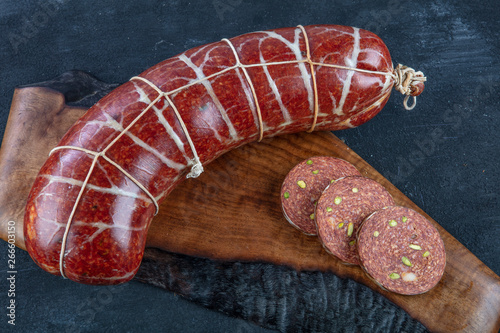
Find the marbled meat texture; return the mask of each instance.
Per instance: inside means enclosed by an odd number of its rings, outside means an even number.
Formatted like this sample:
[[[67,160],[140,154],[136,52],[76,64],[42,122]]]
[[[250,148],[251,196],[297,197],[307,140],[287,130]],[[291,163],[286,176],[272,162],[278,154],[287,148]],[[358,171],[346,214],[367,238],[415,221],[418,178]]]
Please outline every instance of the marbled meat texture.
[[[331,184],[322,194],[316,207],[315,218],[319,237],[326,250],[344,262],[355,265],[359,264],[356,241],[356,233],[363,220],[369,215],[375,211],[384,207],[394,205],[394,201],[391,195],[382,185],[371,179],[363,177],[345,177]]]
[[[444,273],[446,258],[444,244],[436,228],[424,217],[412,209],[399,206],[393,206],[375,212],[364,221],[358,233],[358,249],[361,265],[370,277],[387,290],[401,294],[410,295],[420,294],[428,291],[438,283]]]
[[[287,221],[302,232],[308,235],[317,235],[316,225],[314,221],[314,212],[317,201],[324,190],[329,184],[338,179],[348,176],[361,176],[360,172],[350,163],[342,159],[326,156],[316,156],[303,161],[290,170],[283,183],[281,189],[281,202],[284,215]]]
[[[140,80],[132,80],[120,86],[93,106],[68,132],[59,144],[84,148],[96,152],[104,152],[109,160],[98,157],[93,171],[89,172],[94,156],[85,152],[68,149],[57,150],[48,159],[35,181],[27,205],[25,219],[26,246],[31,256],[44,270],[60,275],[60,253],[66,226],[71,221],[62,262],[64,274],[72,280],[89,284],[118,284],[132,279],[141,262],[148,228],[156,208],[152,200],[122,172],[108,161],[111,160],[136,179],[160,203],[185,176],[191,166],[194,155],[169,102],[177,107],[203,164],[207,164],[229,150],[259,138],[258,104],[262,115],[264,137],[309,130],[312,126],[315,100],[314,86],[303,32],[297,27],[250,33],[229,40],[236,50],[241,66],[227,41],[217,42],[195,48],[157,64],[140,75],[161,89],[164,93],[149,110],[136,119],[160,94],[149,84]],[[331,64],[392,74],[393,68],[390,55],[384,43],[373,33],[352,27],[322,25],[306,27],[317,85],[318,111],[316,130],[339,130],[358,126],[375,116],[386,103],[395,80],[391,76],[329,67],[322,64]],[[87,176],[88,182],[78,203],[76,199]],[[69,218],[74,206],[78,206],[73,217]],[[249,79],[244,75],[243,66],[247,71]],[[124,130],[135,121],[129,130]]]

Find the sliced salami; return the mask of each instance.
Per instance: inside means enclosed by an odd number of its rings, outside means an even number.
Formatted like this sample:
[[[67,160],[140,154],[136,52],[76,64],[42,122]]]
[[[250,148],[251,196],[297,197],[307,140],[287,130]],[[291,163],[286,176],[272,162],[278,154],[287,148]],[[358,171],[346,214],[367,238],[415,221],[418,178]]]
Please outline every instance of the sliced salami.
[[[315,206],[322,192],[331,182],[343,177],[360,175],[359,171],[350,163],[344,160],[337,158],[325,156],[313,157],[303,161],[297,165],[289,172],[284,181],[281,188],[281,200],[283,213],[288,222],[307,235],[316,235],[316,226],[314,220],[314,216]]]
[[[366,217],[375,211],[387,206],[394,206],[394,201],[391,195],[384,187],[374,180],[367,178],[358,176],[356,177],[346,177],[338,180],[330,185],[322,194],[318,202],[315,213],[315,219],[318,235],[326,250],[344,262],[351,264],[359,264],[356,241],[356,233],[359,226]]]
[[[400,294],[413,295],[424,293],[433,288],[439,281],[444,273],[446,258],[444,244],[436,228],[422,215],[411,209],[399,206],[393,206],[378,211],[370,215],[363,223],[357,235],[358,251],[361,265],[368,275],[386,290]]]

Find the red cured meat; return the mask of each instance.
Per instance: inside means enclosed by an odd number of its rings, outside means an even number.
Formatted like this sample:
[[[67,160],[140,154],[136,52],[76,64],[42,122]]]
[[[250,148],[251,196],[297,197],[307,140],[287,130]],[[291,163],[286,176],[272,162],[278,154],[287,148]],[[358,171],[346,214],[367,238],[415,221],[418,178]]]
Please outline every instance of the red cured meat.
[[[229,150],[260,138],[262,132],[264,137],[309,130],[313,128],[315,110],[317,106],[317,120],[313,130],[339,130],[358,126],[375,116],[386,103],[394,83],[393,68],[389,52],[383,42],[374,34],[364,30],[350,27],[324,25],[305,27],[307,39],[302,28],[287,28],[252,33],[194,48],[158,64],[139,75],[147,81],[136,78],[120,86],[93,106],[67,133],[59,144],[60,149],[54,151],[38,174],[28,200],[25,217],[26,246],[33,260],[44,269],[54,274],[61,274],[75,281],[90,284],[118,284],[132,279],[140,264],[145,246],[147,230],[155,212],[155,201],[159,204],[186,175],[196,160],[196,151],[202,164],[207,164]],[[184,131],[175,111],[179,113],[189,136]],[[191,149],[189,137],[195,150]]]
[[[344,262],[351,264],[359,264],[356,241],[356,233],[363,220],[369,215],[375,211],[384,207],[394,205],[394,201],[391,195],[382,185],[371,179],[363,177],[345,177],[331,184],[322,194],[316,207],[315,218],[319,237],[326,250]]]
[[[393,206],[375,212],[364,221],[358,233],[358,249],[361,265],[370,277],[387,290],[401,294],[412,295],[424,293],[433,288],[439,281],[443,275],[446,262],[446,257],[444,244],[436,228],[423,216],[411,209],[399,206]]]
[[[361,176],[360,172],[350,163],[344,160],[332,157],[324,156],[318,156],[303,161],[295,166],[287,175],[282,185],[281,192],[281,202],[284,215],[288,222],[307,235],[317,235],[316,226],[314,220],[314,212],[317,201],[324,190],[330,183],[340,178],[348,176]]]

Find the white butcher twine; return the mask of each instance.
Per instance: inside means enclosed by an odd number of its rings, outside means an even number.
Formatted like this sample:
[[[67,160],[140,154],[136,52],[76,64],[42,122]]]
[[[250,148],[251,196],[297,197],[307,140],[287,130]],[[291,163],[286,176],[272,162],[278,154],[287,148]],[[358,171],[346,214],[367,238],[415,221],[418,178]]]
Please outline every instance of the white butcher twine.
[[[190,83],[167,92],[163,91],[150,81],[142,77],[134,76],[129,80],[139,80],[147,84],[159,94],[101,153],[74,146],[60,146],[53,149],[49,155],[58,150],[69,149],[81,151],[93,156],[93,161],[68,219],[62,241],[59,262],[61,276],[66,277],[63,266],[66,244],[70,226],[78,205],[99,157],[104,159],[114,166],[141,189],[152,201],[158,214],[159,206],[156,200],[146,187],[115,162],[105,155],[106,151],[123,135],[151,108],[162,98],[171,106],[179,122],[194,156],[190,171],[185,177],[190,178],[197,178],[204,170],[195,146],[179,112],[169,96],[188,87],[235,69],[241,68],[250,87],[255,102],[259,127],[259,141],[263,140],[263,122],[260,108],[254,86],[246,68],[271,66],[278,65],[307,63],[310,67],[314,97],[313,121],[311,127],[307,132],[313,132],[316,125],[319,107],[317,85],[314,66],[321,66],[392,77],[395,81],[394,88],[406,96],[403,103],[407,110],[413,109],[417,103],[414,95],[414,103],[409,107],[407,103],[412,87],[418,83],[427,81],[422,72],[416,72],[411,68],[400,64],[391,72],[383,72],[359,69],[354,67],[320,63],[312,61],[310,51],[309,40],[305,28],[299,24],[298,26],[304,37],[306,49],[306,57],[299,59],[300,54],[297,54],[297,60],[254,64],[242,64],[233,44],[227,39],[221,39],[228,44],[232,51],[236,60],[236,64],[211,75],[191,81]]]
[[[134,76],[129,80],[140,80],[146,83],[151,87],[158,92],[159,96],[152,102],[149,104],[148,108],[155,104],[159,98],[164,97],[168,103],[172,108],[181,126],[190,147],[194,156],[193,160],[193,164],[190,171],[185,178],[197,178],[204,170],[202,165],[199,159],[196,148],[194,144],[182,118],[177,108],[169,97],[167,92],[164,92],[154,84],[148,80],[142,77]],[[141,117],[142,115],[141,113],[137,118]]]

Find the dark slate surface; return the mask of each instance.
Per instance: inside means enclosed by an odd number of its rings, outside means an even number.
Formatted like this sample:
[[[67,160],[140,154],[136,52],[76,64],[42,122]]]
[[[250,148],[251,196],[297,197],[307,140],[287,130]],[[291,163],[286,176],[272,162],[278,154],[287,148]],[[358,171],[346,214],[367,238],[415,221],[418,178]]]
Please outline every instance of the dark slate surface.
[[[402,97],[394,94],[380,115],[360,128],[335,133],[341,138],[477,256],[496,273],[500,275],[500,205],[498,201],[500,127],[499,122],[500,22],[498,6],[495,1],[469,2],[422,1],[418,3],[407,1],[257,1],[235,0],[187,1],[75,1],[71,0],[2,2],[0,17],[0,90],[0,135],[3,135],[14,87],[51,79],[63,72],[74,69],[84,70],[109,83],[123,82],[160,61],[194,46],[256,30],[289,26],[324,23],[351,25],[377,32],[388,45],[395,63],[404,63],[424,72],[429,79],[415,109],[409,112],[402,109]],[[203,332],[221,331],[256,332],[265,331],[248,322],[205,309],[170,292],[136,282],[121,286],[99,288],[75,284],[41,271],[23,251],[16,254],[16,328],[7,324],[8,287],[7,246],[3,241],[0,245],[0,287],[1,327],[22,332],[85,332],[108,331],[135,332],[164,331]],[[373,313],[374,318],[388,315],[386,306]],[[362,305],[360,300],[352,300],[351,305],[357,309]]]
[[[260,326],[286,332],[334,332],[357,333],[409,332],[416,333],[428,332],[425,327],[402,310],[374,291],[349,279],[341,279],[333,274],[314,271],[304,271],[298,272],[290,268],[266,263],[244,262],[220,262],[202,258],[195,258],[183,255],[166,253],[155,249],[148,249],[135,280],[137,280],[175,292],[198,304],[256,324]],[[240,329],[237,325],[233,329]]]

